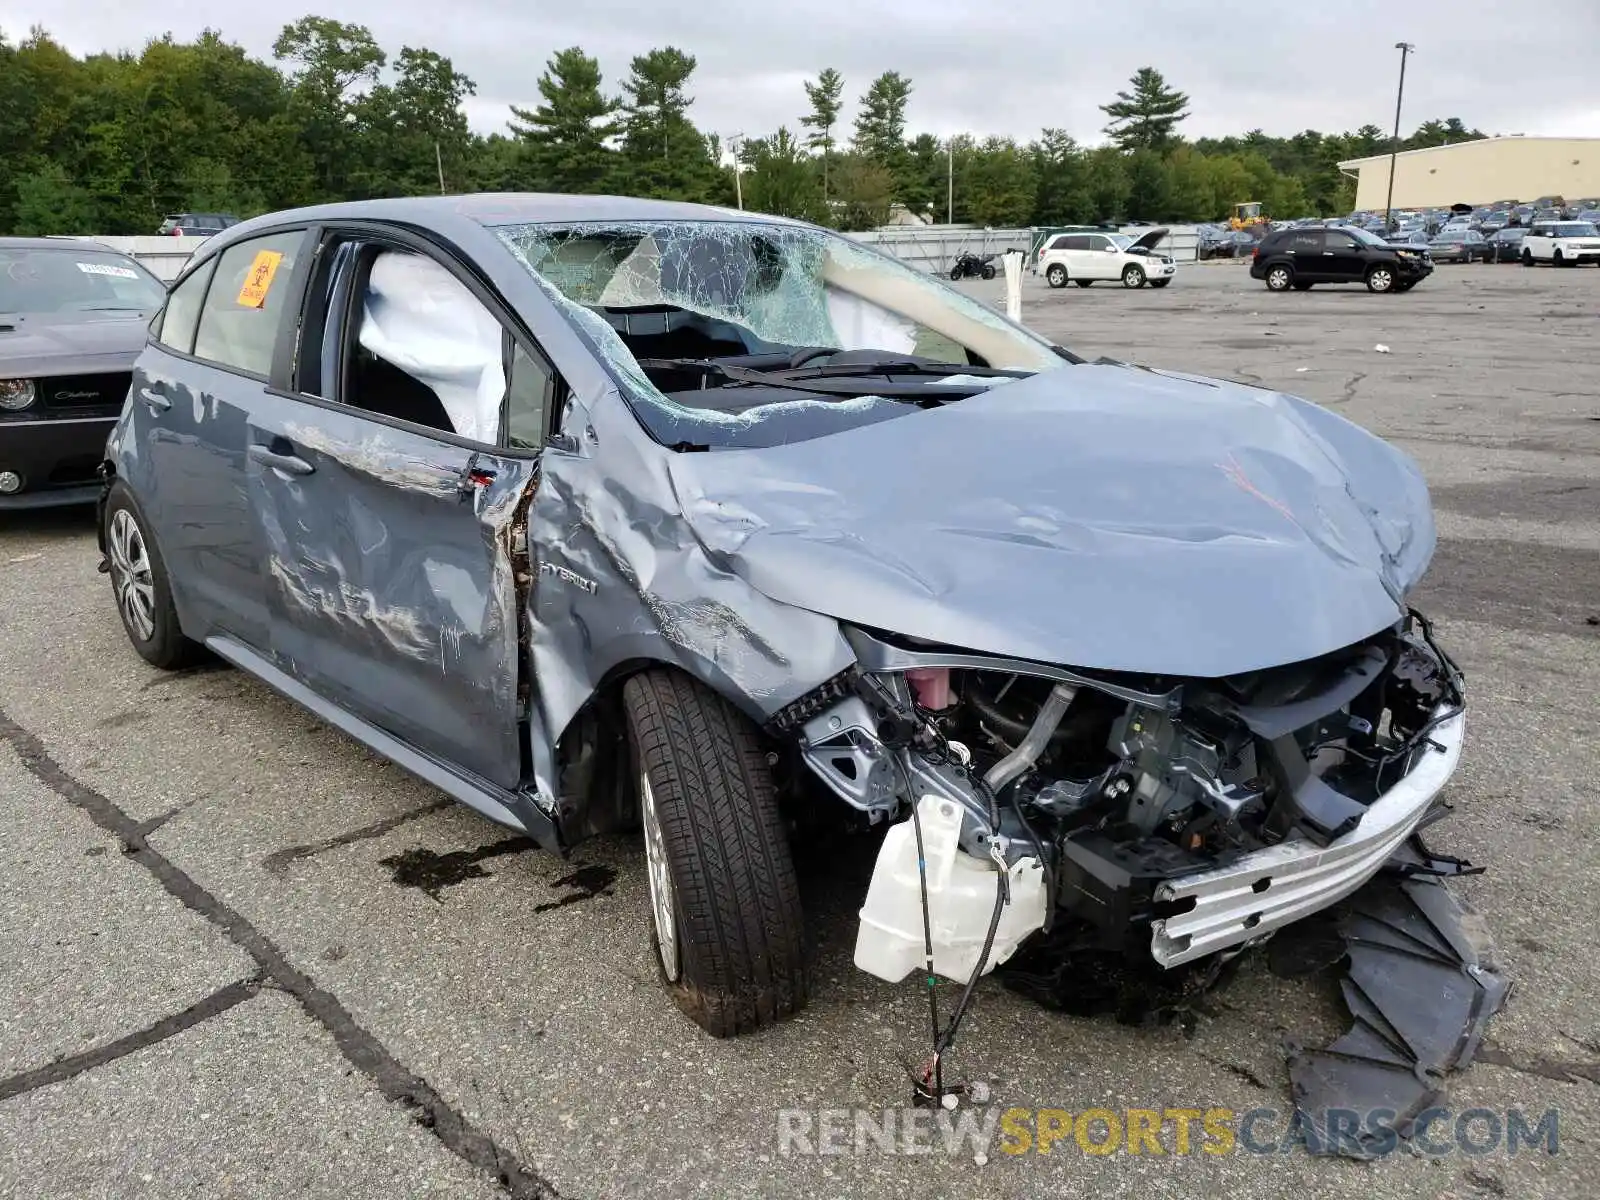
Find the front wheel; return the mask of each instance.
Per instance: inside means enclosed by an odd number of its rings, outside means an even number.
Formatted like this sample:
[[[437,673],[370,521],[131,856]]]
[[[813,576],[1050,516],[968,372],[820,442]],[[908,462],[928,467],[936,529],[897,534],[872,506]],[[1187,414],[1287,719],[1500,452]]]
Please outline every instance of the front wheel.
[[[1046,279],[1049,286],[1053,288],[1059,288],[1064,287],[1068,280],[1067,272],[1064,267],[1059,264],[1053,264],[1046,270]]]
[[[964,273],[960,267],[952,267],[949,273],[949,277],[952,281],[956,281],[962,278]]]
[[[1573,265],[1565,257],[1559,249],[1554,252],[1553,261],[1554,266],[1559,268]]]
[[[1396,280],[1392,269],[1386,266],[1379,265],[1370,270],[1366,279],[1366,284],[1369,290],[1374,293],[1386,293],[1394,290]]]
[[[166,567],[145,520],[123,481],[113,482],[103,514],[108,574],[113,588],[113,595],[126,632],[136,652],[154,667],[175,671],[191,665],[203,656],[203,648],[183,634],[178,621]]]
[[[1293,274],[1289,267],[1282,265],[1275,265],[1268,270],[1265,276],[1265,283],[1269,290],[1281,292],[1289,289],[1293,281]]]
[[[1151,280],[1148,285],[1153,288],[1165,288],[1171,282],[1170,278],[1155,280]]]
[[[1124,287],[1131,289],[1142,287],[1146,284],[1146,275],[1142,268],[1135,264],[1131,264],[1122,271],[1121,280]]]
[[[1530,251],[1523,249],[1521,257],[1521,262],[1524,267],[1530,268],[1534,266],[1534,261]]]
[[[710,1034],[721,1038],[753,1031],[791,1015],[805,1005],[809,988],[806,936],[796,876],[766,756],[750,721],[721,697],[681,671],[660,667],[628,678],[622,692],[645,844],[654,950],[660,973],[679,1008]]]

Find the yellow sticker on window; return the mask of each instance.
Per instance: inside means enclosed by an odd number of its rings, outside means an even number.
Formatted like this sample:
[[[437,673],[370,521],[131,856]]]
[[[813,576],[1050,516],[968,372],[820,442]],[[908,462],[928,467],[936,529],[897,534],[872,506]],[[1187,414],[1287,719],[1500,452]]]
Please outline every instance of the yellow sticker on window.
[[[250,265],[236,302],[241,306],[253,308],[262,308],[275,274],[283,257],[283,252],[271,250],[261,250]]]

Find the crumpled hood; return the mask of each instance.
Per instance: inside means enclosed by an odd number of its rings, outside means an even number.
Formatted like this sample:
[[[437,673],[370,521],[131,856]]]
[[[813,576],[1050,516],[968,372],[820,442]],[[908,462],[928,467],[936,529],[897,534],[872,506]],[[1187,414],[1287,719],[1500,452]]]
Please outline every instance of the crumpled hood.
[[[127,311],[61,314],[28,314],[0,313],[0,377],[27,377],[131,370],[147,339],[153,311]]]
[[[1260,389],[1116,365],[1090,364],[1044,373],[938,409],[772,449],[674,455],[670,468],[686,518],[712,559],[774,599],[848,621],[963,648],[1090,668],[1213,677],[1308,659],[1360,640],[1398,620],[1404,594],[1425,572],[1436,536],[1425,483],[1411,459],[1357,426],[1310,402]]]

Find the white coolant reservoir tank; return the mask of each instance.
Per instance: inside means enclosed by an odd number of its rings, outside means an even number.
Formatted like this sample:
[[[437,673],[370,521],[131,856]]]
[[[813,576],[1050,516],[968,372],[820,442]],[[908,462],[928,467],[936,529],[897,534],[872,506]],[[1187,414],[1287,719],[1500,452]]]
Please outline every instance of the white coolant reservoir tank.
[[[992,917],[999,877],[995,863],[968,854],[959,847],[962,807],[950,800],[927,794],[918,802],[926,859],[927,889],[935,974],[964,983],[973,973]],[[889,829],[879,854],[861,915],[854,960],[860,969],[893,983],[924,965],[925,941],[915,830],[909,818]],[[1009,959],[1023,939],[1043,925],[1045,914],[1043,871],[1036,857],[1026,857],[1010,866],[1010,902],[1004,907],[985,971]]]

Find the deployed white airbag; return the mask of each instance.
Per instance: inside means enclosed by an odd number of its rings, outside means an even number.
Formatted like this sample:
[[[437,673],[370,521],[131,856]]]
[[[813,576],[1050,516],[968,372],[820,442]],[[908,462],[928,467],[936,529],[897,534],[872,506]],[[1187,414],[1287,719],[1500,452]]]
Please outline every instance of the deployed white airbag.
[[[501,403],[505,390],[501,325],[469,289],[438,263],[422,255],[386,250],[375,259],[369,276],[359,340],[365,349],[404,371],[435,391],[458,436],[491,443],[497,439]]]

